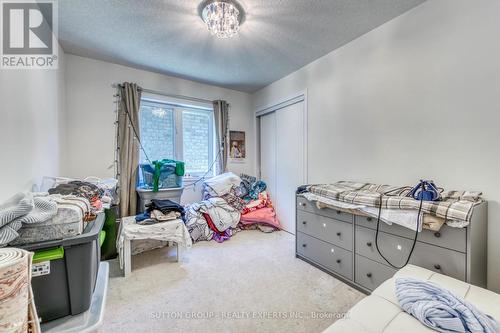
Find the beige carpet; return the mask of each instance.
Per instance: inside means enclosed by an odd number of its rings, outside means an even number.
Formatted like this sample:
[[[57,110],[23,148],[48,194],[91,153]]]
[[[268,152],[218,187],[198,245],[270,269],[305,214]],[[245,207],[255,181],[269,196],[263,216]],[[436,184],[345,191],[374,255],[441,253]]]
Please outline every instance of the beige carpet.
[[[165,248],[133,256],[132,275],[127,278],[121,277],[116,260],[111,262],[111,276],[102,332],[236,332],[240,333],[253,332],[306,332],[311,333],[320,332],[334,322],[364,295],[327,274],[294,257],[294,236],[284,232],[266,234],[259,231],[242,231],[225,243],[203,242],[195,244],[192,249],[184,254],[182,263],[175,263],[175,248]]]

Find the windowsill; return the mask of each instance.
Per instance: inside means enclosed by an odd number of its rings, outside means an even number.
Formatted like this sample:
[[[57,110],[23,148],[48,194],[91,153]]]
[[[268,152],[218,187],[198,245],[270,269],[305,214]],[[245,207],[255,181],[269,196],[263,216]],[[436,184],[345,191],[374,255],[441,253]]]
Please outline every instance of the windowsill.
[[[200,176],[196,176],[190,175],[188,176],[183,176],[183,182],[187,182],[188,183],[197,181],[204,177]],[[208,175],[203,178],[208,179],[209,179],[213,177],[213,175]]]

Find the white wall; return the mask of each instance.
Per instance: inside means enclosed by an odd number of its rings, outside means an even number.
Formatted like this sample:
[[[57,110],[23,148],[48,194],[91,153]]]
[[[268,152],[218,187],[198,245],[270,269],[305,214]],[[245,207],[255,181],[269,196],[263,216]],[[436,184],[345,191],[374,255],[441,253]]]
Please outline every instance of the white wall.
[[[500,0],[435,0],[428,1],[403,15],[261,90],[254,95],[255,110],[307,88],[308,94],[309,121],[308,150],[308,179],[310,183],[332,182],[338,180],[356,180],[396,184],[413,184],[422,178],[433,178],[439,186],[452,189],[482,190],[489,201],[489,265],[488,284],[490,289],[500,292],[500,180],[499,176],[500,154],[500,42]]]
[[[255,164],[254,160],[255,148],[255,120],[252,113],[252,102],[249,94],[141,70],[78,56],[66,54],[67,104],[67,117],[66,121],[67,137],[63,163],[63,174],[68,177],[82,178],[87,176],[114,177],[114,170],[113,166],[115,134],[114,130],[115,112],[115,107],[113,95],[117,90],[111,87],[113,83],[134,82],[145,88],[170,94],[181,95],[211,100],[222,99],[230,102],[230,129],[246,131],[247,138],[247,158],[244,164],[228,163],[228,169],[237,173],[245,172],[251,174],[255,174]]]
[[[59,47],[59,68],[55,70],[43,70],[39,69],[25,70],[0,70],[0,154],[1,158],[0,187],[0,203],[20,191],[31,190],[33,184],[39,185],[43,176],[53,176],[59,174],[60,166],[61,142],[63,135],[64,99],[64,66],[65,56],[63,50]]]

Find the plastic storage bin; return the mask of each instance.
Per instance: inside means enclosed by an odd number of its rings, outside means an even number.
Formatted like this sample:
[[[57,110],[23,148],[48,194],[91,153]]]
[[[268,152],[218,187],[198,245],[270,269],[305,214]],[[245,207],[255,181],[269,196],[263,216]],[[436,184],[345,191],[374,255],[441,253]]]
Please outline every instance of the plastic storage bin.
[[[88,223],[82,234],[71,238],[28,244],[19,247],[34,252],[33,263],[32,285],[37,311],[42,323],[70,315],[76,315],[89,310],[97,278],[100,261],[100,242],[101,232],[104,222],[104,213],[100,213],[94,221]]]
[[[144,212],[146,209],[146,204],[150,203],[152,199],[156,199],[160,200],[164,199],[168,199],[175,202],[180,204],[183,191],[182,186],[177,188],[158,189],[158,192],[154,192],[150,189],[136,188],[136,192],[138,193],[139,199],[139,208],[138,208],[140,212]]]
[[[159,188],[171,188],[182,187],[182,176],[175,175],[176,163],[167,163],[162,166],[160,170],[159,183]],[[153,188],[153,184],[154,166],[150,164],[140,164],[139,186],[140,188],[149,189]]]
[[[75,316],[68,316],[42,324],[41,327],[42,332],[47,333],[97,333],[102,325],[106,301],[109,273],[109,264],[106,262],[101,262],[99,268],[97,280],[91,303],[89,310]]]

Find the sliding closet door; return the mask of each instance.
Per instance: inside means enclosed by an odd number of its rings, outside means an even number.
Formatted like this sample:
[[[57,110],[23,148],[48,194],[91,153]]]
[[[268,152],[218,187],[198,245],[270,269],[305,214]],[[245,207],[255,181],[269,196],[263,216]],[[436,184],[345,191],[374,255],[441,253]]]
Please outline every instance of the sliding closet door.
[[[279,219],[283,229],[295,235],[295,192],[297,187],[305,183],[304,140],[305,136],[304,115],[304,100],[281,108],[260,117],[260,123],[261,179],[266,182]]]
[[[271,113],[260,117],[260,159],[261,163],[260,168],[260,178],[265,181],[267,185],[267,190],[273,200],[276,196],[276,122],[276,113]]]
[[[278,194],[276,206],[276,211],[284,230],[295,234],[295,192],[297,187],[304,184],[304,127],[303,116],[304,108],[303,101],[276,111],[276,121],[277,125],[276,136],[277,140],[276,145],[277,156],[276,191]]]

